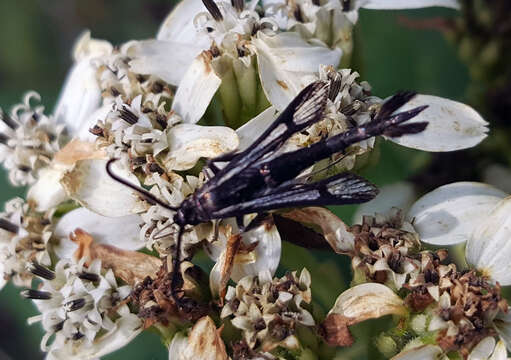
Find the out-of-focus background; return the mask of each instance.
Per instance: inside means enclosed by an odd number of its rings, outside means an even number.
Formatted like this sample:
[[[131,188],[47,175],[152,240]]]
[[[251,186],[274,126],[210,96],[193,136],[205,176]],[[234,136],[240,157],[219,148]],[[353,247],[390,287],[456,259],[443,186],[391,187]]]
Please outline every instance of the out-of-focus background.
[[[42,101],[50,114],[71,63],[71,51],[75,38],[85,29],[91,29],[93,37],[106,39],[117,44],[133,39],[154,37],[160,23],[175,3],[170,0],[127,1],[123,0],[67,0],[55,1],[33,0],[0,1],[0,107],[8,111],[12,105],[20,101],[25,91],[33,89],[41,93]],[[456,17],[456,12],[444,9],[424,9],[415,11],[362,11],[356,34],[356,54],[354,68],[360,72],[361,78],[370,82],[376,95],[385,98],[398,90],[409,89],[467,102],[467,90],[470,82],[469,69],[458,59],[459,48],[447,40],[435,22],[440,18]],[[31,302],[20,297],[18,289],[9,284],[0,293],[0,359],[41,359],[45,357],[38,347],[43,333],[39,324],[28,326],[25,319],[37,314]],[[379,164],[364,174],[378,185],[388,184],[398,180],[419,178],[431,159],[431,155],[384,143]],[[167,359],[168,355],[156,334],[144,333],[126,347],[103,359]],[[325,274],[325,284],[338,293],[349,286],[349,262],[345,258],[318,254],[321,266],[316,269],[316,274]],[[25,189],[11,187],[3,170],[0,175],[0,204],[17,195],[24,195]],[[355,347],[346,353],[347,358],[378,358],[370,344]],[[301,268],[309,264],[301,262],[300,249],[289,248],[283,251],[293,251],[297,256],[283,258],[283,268]],[[335,209],[349,223],[354,207]],[[458,172],[469,180],[472,172],[462,168],[468,163],[460,163]],[[336,298],[316,293],[320,301],[333,302]],[[441,168],[433,177],[442,178]],[[368,330],[355,329],[355,335]]]

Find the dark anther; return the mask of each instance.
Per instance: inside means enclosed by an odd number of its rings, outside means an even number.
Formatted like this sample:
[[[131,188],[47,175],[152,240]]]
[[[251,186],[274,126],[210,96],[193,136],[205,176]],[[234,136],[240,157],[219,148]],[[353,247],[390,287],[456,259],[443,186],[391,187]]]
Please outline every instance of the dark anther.
[[[223,20],[223,17],[217,5],[214,1],[215,0],[201,0],[208,11],[212,16],[214,20],[218,22]]]
[[[95,136],[104,137],[104,129],[97,125],[93,125],[95,126],[91,128],[90,127],[89,132]]]
[[[87,280],[89,281],[96,282],[100,280],[100,277],[96,274],[84,272],[83,272],[79,274],[78,273],[78,277],[83,280]]]
[[[243,11],[244,9],[244,0],[231,0],[231,3],[234,8],[239,12]]]
[[[54,326],[54,330],[55,332],[59,331],[63,329],[63,326],[65,321],[62,321],[60,322],[55,325]]]
[[[42,278],[47,280],[51,280],[55,279],[55,273],[51,270],[46,267],[39,264],[39,263],[34,262],[30,264],[30,269],[31,273]]]
[[[21,292],[21,295],[25,297],[25,298],[37,300],[47,300],[52,298],[51,293],[44,291],[35,290],[31,289],[28,289]]]
[[[19,125],[6,113],[1,109],[0,110],[0,119],[10,128],[14,130],[14,129],[18,128]]]
[[[19,227],[6,219],[0,218],[0,228],[6,231],[10,232],[14,234],[17,234]]]
[[[254,330],[259,331],[264,330],[266,327],[265,321],[261,318],[259,318],[259,319],[255,321],[254,326]]]
[[[312,3],[316,6],[320,6],[321,4],[319,0],[312,0]]]
[[[164,129],[168,128],[167,127],[167,120],[165,116],[161,114],[157,114],[156,118],[156,122]]]
[[[151,91],[156,94],[158,94],[162,92],[164,87],[161,83],[157,82],[154,82],[151,87]]]
[[[342,10],[345,11],[349,11],[351,7],[351,0],[341,0],[342,6]]]
[[[5,145],[6,145],[9,139],[10,138],[6,135],[2,133],[0,133],[0,143],[4,144]]]
[[[74,340],[78,340],[84,337],[84,334],[83,334],[79,332],[77,332],[77,333],[73,335],[72,339]]]
[[[148,167],[149,172],[153,173],[156,172],[160,174],[161,176],[164,172],[164,171],[159,165],[155,163],[150,163]]]
[[[28,172],[32,169],[28,166],[24,165],[20,165],[18,166],[18,170],[19,170],[23,172]]]
[[[147,75],[137,74],[136,77],[137,81],[141,83],[145,82],[149,77]]]
[[[131,125],[133,125],[138,122],[138,117],[126,107],[124,105],[123,108],[119,111],[120,115],[121,120],[122,119]]]
[[[65,304],[66,306],[70,312],[78,310],[85,306],[86,302],[84,298],[80,298],[69,302]]]
[[[112,95],[112,96],[116,97],[120,95],[121,94],[115,87],[111,87],[110,90],[110,91]]]
[[[33,121],[37,123],[39,120],[40,119],[40,115],[36,113],[33,113],[32,115],[32,119],[35,120]]]
[[[298,22],[302,22],[303,23],[304,21],[300,7],[297,4],[294,9],[293,14],[295,18]]]

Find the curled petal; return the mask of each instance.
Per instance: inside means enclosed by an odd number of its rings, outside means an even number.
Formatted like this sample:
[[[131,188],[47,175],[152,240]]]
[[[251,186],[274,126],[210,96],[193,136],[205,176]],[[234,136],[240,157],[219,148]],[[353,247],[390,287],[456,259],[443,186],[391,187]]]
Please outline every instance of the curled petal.
[[[83,206],[101,215],[106,216],[114,217],[130,215],[144,210],[146,206],[134,191],[119,183],[111,178],[106,171],[106,166],[107,160],[96,160],[82,160],[77,162],[73,170],[66,173],[61,181],[61,183],[70,197],[76,200]],[[118,175],[135,185],[139,185],[138,178],[117,162],[113,164],[113,171]]]
[[[347,231],[347,227],[342,220],[326,208],[316,207],[306,207],[308,208],[297,209],[281,214],[285,217],[300,222],[313,225],[316,227],[320,227],[322,234],[327,242],[336,253],[347,253],[354,250],[354,235]]]
[[[370,319],[378,318],[389,314],[400,315],[405,315],[407,311],[403,300],[398,296],[389,288],[383,284],[375,283],[365,283],[351,288],[343,292],[337,299],[329,314],[338,314],[344,316],[348,321],[348,325],[352,325]]]
[[[324,46],[313,45],[301,38],[299,34],[291,32],[282,33],[272,36],[259,32],[253,42],[257,49],[257,58],[259,69],[259,74],[266,96],[272,105],[279,110],[283,110],[298,93],[310,83],[318,79],[319,64],[330,65],[335,67],[339,64],[342,53],[340,49],[330,49]]]
[[[196,15],[201,12],[205,11],[204,3],[200,0],[183,0],[177,4],[165,19],[161,25],[156,37],[157,40],[180,41],[187,44],[197,44],[198,39],[203,38],[198,34],[193,21]]]
[[[169,360],[193,360],[197,359],[212,360],[227,360],[228,358],[224,343],[220,336],[220,332],[216,327],[212,319],[208,315],[198,320],[193,327],[187,339],[180,333],[175,335],[169,347]]]
[[[398,182],[393,184],[385,185],[379,188],[379,193],[374,199],[366,203],[359,205],[353,219],[353,224],[361,224],[364,215],[372,215],[378,213],[382,214],[387,212],[393,207],[400,209],[405,213],[406,213],[413,203],[416,198],[416,192],[412,183],[406,182]]]
[[[476,145],[486,138],[488,129],[488,124],[474,109],[467,105],[454,101],[438,97],[427,95],[418,95],[397,111],[405,111],[419,106],[428,105],[428,108],[407,123],[428,122],[427,128],[423,131],[417,134],[404,136],[390,139],[392,141],[403,146],[426,151],[437,152],[453,151],[472,147]]]
[[[61,240],[55,251],[60,258],[70,258],[72,254],[78,246],[69,240],[69,234],[74,232],[78,227],[88,232],[94,238],[97,243],[109,244],[127,250],[137,250],[145,245],[139,239],[138,234],[140,230],[140,226],[143,222],[139,215],[131,215],[113,218],[100,215],[85,208],[78,208],[64,215],[58,222],[54,232],[55,236]]]
[[[163,160],[167,168],[177,170],[184,170],[192,168],[200,158],[213,158],[225,153],[233,151],[238,147],[239,141],[236,132],[228,127],[212,126],[201,126],[193,124],[180,124],[171,128],[167,134],[169,149],[167,156]]]
[[[500,201],[484,220],[478,224],[468,241],[466,251],[467,262],[488,276],[494,281],[498,281],[502,285],[506,286],[511,284],[511,265],[509,261],[511,254],[511,196]]]
[[[442,352],[441,348],[437,346],[431,345],[425,345],[410,350],[404,351],[393,357],[392,360],[434,360],[438,359],[438,357]]]
[[[412,222],[422,241],[429,244],[444,246],[466,242],[470,237],[474,229],[506,194],[499,190],[486,184],[471,182],[459,182],[442,186],[423,196],[412,206],[407,217]]]
[[[172,104],[172,109],[187,123],[195,123],[199,121],[204,114],[218,88],[220,87],[221,81],[220,77],[214,71],[211,63],[212,57],[210,53],[206,51],[195,58],[180,82]]]

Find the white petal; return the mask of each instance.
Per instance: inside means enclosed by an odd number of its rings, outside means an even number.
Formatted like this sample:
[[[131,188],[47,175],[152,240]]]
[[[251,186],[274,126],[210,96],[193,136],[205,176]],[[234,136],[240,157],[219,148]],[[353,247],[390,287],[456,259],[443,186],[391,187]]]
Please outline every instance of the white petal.
[[[438,359],[438,357],[442,352],[441,348],[437,346],[431,345],[426,345],[406,351],[400,353],[392,358],[392,360],[434,360]]]
[[[383,284],[375,283],[367,283],[355,286],[343,292],[337,299],[329,314],[337,314],[342,315],[346,318],[352,320],[356,323],[369,319],[378,318],[388,314],[403,315],[407,312],[406,307],[402,299],[398,296],[389,288]]]
[[[469,148],[476,145],[486,138],[488,129],[486,121],[474,109],[467,105],[443,98],[427,95],[418,95],[397,111],[409,110],[416,107],[424,105],[430,106],[407,123],[423,122],[424,121],[429,122],[427,127],[422,133],[411,135],[406,135],[396,138],[390,138],[390,140],[400,145],[425,151],[438,152],[452,151]]]
[[[66,129],[71,136],[75,135],[81,127],[83,122],[86,121],[93,112],[100,107],[102,98],[100,88],[96,76],[96,69],[91,63],[91,59],[109,54],[112,50],[112,45],[105,41],[92,39],[90,37],[90,32],[85,32],[78,40],[75,46],[74,55],[76,62],[71,69],[67,77],[62,91],[54,111],[54,115],[57,121],[66,124]]]
[[[150,40],[133,41],[125,45],[122,50],[125,53],[132,59],[129,63],[131,70],[136,73],[152,75],[156,76],[173,85],[178,85],[182,79],[188,68],[192,63],[196,56],[209,46],[209,40],[207,46],[198,46],[194,43],[187,44],[174,41]]]
[[[41,169],[38,174],[38,180],[28,189],[27,200],[35,203],[37,211],[43,212],[57,206],[69,198],[60,182],[66,170],[66,166],[49,166],[49,167]]]
[[[498,333],[501,339],[505,344],[508,350],[511,351],[511,308],[508,307],[507,313],[499,312],[494,321],[494,327]]]
[[[82,141],[90,142],[94,143],[98,136],[93,135],[89,130],[97,124],[98,120],[104,120],[107,116],[112,110],[112,104],[105,104],[97,109],[92,113],[88,117],[82,121],[80,127],[76,130],[75,137],[76,138]]]
[[[489,213],[506,194],[501,191],[486,184],[471,182],[459,182],[442,186],[423,196],[412,206],[407,217],[419,234],[422,241],[429,244],[444,246],[462,243],[468,240],[477,224]]]
[[[225,153],[233,151],[238,147],[239,141],[236,132],[228,127],[214,126],[201,126],[193,124],[178,124],[170,129],[167,134],[169,148],[169,152],[163,161],[168,169],[179,170],[191,169],[200,158],[213,158]]]
[[[102,216],[91,211],[85,208],[78,208],[64,215],[58,222],[54,232],[55,236],[60,239],[59,245],[54,248],[57,255],[61,258],[70,258],[72,254],[78,246],[69,240],[69,234],[73,232],[79,227],[91,235],[97,243],[112,245],[125,250],[137,250],[145,245],[139,239],[140,224],[144,222],[139,215],[131,215],[115,218]]]
[[[359,205],[353,219],[353,224],[361,224],[363,215],[372,215],[378,213],[382,214],[387,212],[393,207],[400,208],[403,212],[403,214],[407,213],[416,197],[416,192],[412,183],[406,182],[398,182],[396,183],[382,186],[376,198],[366,203]]]
[[[499,340],[496,345],[494,349],[493,353],[489,360],[506,360],[507,358],[507,352],[505,343],[501,340]]]
[[[243,151],[257,139],[258,134],[262,134],[273,123],[277,116],[277,110],[272,106],[268,108],[236,130],[237,135],[238,133],[239,142],[238,151]]]
[[[488,336],[479,342],[472,350],[468,357],[468,360],[487,360],[490,356],[492,353],[495,347],[495,343],[496,343],[494,338],[490,336]]]
[[[294,97],[308,84],[318,79],[319,64],[338,66],[342,53],[340,49],[330,49],[323,46],[310,44],[301,38],[299,34],[291,32],[282,33],[272,36],[259,32],[253,42],[257,49],[257,58],[260,78],[266,95],[271,104],[279,110],[283,110]]]
[[[359,0],[355,4],[356,8],[357,6],[368,9],[409,9],[431,7],[437,6],[457,9],[461,8],[457,0]]]
[[[280,262],[281,250],[281,239],[278,231],[275,225],[264,224],[242,235],[242,241],[247,245],[258,242],[258,244],[254,251],[255,258],[255,262],[245,263],[242,261],[235,261],[231,275],[231,279],[236,282],[246,276],[257,276],[262,270],[268,270],[271,274],[273,276]]]
[[[205,52],[196,57],[184,75],[178,87],[173,101],[172,108],[177,114],[181,116],[185,123],[195,123],[199,121],[203,115],[220,85],[221,80],[214,71],[211,65],[211,57]]]
[[[73,170],[66,173],[61,182],[69,196],[77,201],[83,206],[101,215],[114,217],[130,215],[144,210],[145,206],[136,193],[132,190],[112,179],[106,172],[106,166],[107,160],[82,160],[77,162]],[[135,185],[139,185],[138,179],[128,170],[120,165],[118,160],[112,167],[115,173]]]
[[[184,359],[189,360],[201,359],[204,360],[227,360],[228,357],[225,349],[225,345],[219,334],[213,321],[209,316],[207,316],[200,319],[196,322],[191,331],[188,338],[188,345],[184,351]]]
[[[511,196],[500,201],[497,205],[489,214],[475,229],[467,244],[466,253],[467,262],[490,277],[493,281],[497,281],[502,285],[506,286],[511,284],[511,264],[509,260],[511,256]]]
[[[175,334],[169,346],[169,360],[184,360],[184,352],[188,344],[188,340],[186,336],[182,333],[181,332]]]

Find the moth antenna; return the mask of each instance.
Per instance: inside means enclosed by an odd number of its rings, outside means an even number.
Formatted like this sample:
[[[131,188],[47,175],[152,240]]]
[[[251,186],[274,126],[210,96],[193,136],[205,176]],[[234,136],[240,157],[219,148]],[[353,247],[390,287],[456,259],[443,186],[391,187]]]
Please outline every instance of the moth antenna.
[[[169,210],[173,211],[177,211],[178,209],[177,207],[173,207],[168,205],[156,197],[148,191],[139,186],[133,184],[120,177],[113,172],[111,167],[113,163],[120,159],[116,158],[112,158],[107,162],[106,166],[106,170],[108,174],[111,178],[125,186],[130,188],[139,194],[148,202],[152,205],[159,205]]]

